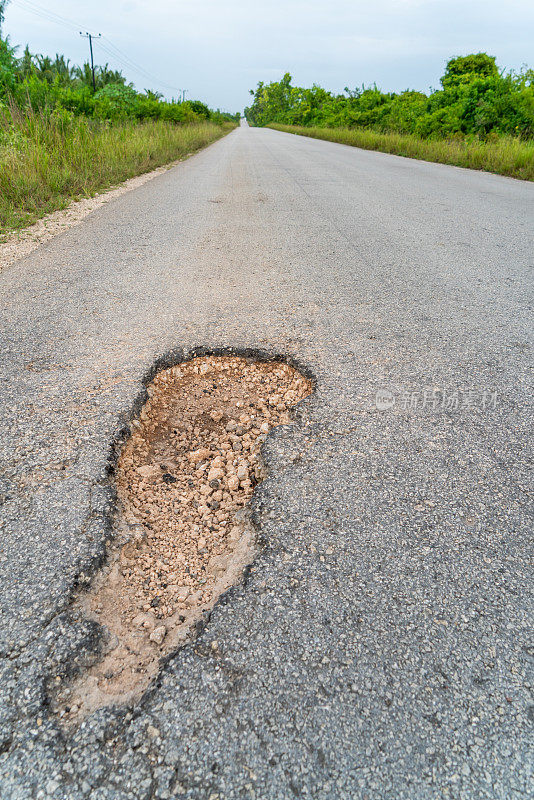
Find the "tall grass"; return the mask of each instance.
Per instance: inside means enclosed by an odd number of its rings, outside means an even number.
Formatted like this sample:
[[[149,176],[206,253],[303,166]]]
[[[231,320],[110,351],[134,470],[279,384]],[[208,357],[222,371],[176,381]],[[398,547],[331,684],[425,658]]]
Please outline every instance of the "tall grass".
[[[484,141],[477,139],[423,139],[411,134],[381,133],[365,129],[306,127],[272,124],[267,127],[281,131],[335,142],[370,150],[375,150],[407,157],[487,171],[526,180],[534,180],[534,142],[521,140],[510,136],[502,136],[494,140]]]
[[[49,212],[66,206],[70,200],[92,195],[113,185],[194,152],[222,136],[235,126],[229,122],[218,125],[208,122],[179,125],[165,121],[129,122],[108,124],[63,112],[44,113],[14,109],[2,109],[0,116],[0,234],[27,225]]]

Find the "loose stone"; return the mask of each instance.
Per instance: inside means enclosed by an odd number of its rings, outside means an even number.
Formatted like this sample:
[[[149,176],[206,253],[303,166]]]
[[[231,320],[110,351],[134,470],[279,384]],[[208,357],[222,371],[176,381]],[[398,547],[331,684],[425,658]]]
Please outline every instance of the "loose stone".
[[[179,647],[198,618],[238,579],[254,554],[253,530],[236,517],[250,500],[255,483],[263,477],[259,447],[272,427],[290,422],[287,409],[311,393],[311,383],[290,366],[273,363],[258,363],[239,357],[207,357],[195,359],[158,374],[148,388],[149,397],[119,458],[115,477],[125,538],[117,548],[108,576],[84,599],[88,615],[102,623],[118,640],[89,673],[86,685],[82,677],[63,707],[76,708],[79,717],[99,706],[120,701],[142,692],[156,673],[161,656]]]

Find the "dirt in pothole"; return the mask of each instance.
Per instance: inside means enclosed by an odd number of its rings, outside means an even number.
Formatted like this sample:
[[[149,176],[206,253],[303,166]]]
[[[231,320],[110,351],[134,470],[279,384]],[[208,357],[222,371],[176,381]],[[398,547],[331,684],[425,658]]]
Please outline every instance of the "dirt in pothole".
[[[247,519],[246,506],[257,482],[263,477],[259,448],[272,427],[290,422],[289,409],[312,392],[311,382],[287,363],[255,362],[239,357],[199,357],[159,373],[148,389],[149,397],[119,458],[115,477],[120,507],[117,537],[108,565],[88,593],[79,600],[77,609],[109,630],[104,657],[68,687],[58,686],[51,707],[66,722],[74,722],[101,706],[137,700],[157,673],[160,659],[179,647],[189,636],[193,625],[227,588],[237,582],[254,555],[254,532]]]

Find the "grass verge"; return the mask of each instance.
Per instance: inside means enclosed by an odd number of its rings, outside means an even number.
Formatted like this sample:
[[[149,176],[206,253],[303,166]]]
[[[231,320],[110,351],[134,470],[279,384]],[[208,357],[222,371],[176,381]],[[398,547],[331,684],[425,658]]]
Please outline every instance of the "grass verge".
[[[272,124],[267,126],[279,131],[331,141],[370,150],[374,150],[406,157],[487,171],[525,180],[534,180],[534,143],[504,136],[494,141],[443,139],[422,139],[411,134],[383,133],[362,129],[307,127]]]
[[[216,124],[208,122],[180,125],[162,121],[105,124],[80,117],[46,115],[32,112],[22,113],[15,109],[4,112],[0,119],[0,236],[12,230],[24,227],[50,212],[66,207],[70,201],[93,195],[121,182],[192,153],[223,136],[236,126],[231,123]]]

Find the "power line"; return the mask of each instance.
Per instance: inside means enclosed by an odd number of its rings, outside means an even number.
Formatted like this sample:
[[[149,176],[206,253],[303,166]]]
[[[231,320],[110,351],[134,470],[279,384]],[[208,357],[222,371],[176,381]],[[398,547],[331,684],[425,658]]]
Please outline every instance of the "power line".
[[[135,62],[115,45],[110,40],[107,36],[103,36],[103,38],[106,42],[107,47],[112,49],[111,55],[126,64],[127,67],[140,73],[150,80],[154,81],[167,88],[176,91],[180,91],[177,87],[167,84],[159,79]],[[110,52],[108,48],[108,53]]]
[[[26,10],[46,20],[62,26],[71,30],[79,30],[80,26],[72,21],[65,18],[35,4],[29,0],[15,0],[15,5],[19,5]]]
[[[118,64],[125,70],[136,73],[145,79],[152,83],[156,83],[163,87],[170,89],[174,91],[179,91],[176,87],[170,86],[164,83],[157,78],[149,73],[141,67],[123,56],[119,56],[116,51],[112,47],[110,42],[106,38],[106,44],[103,40],[107,37],[102,37],[102,40],[99,40],[99,49],[103,51],[113,62]]]
[[[120,62],[125,68],[137,73],[143,77],[158,84],[163,87],[178,92],[180,91],[177,87],[169,85],[152,74],[135,62],[108,39],[106,36],[101,37],[106,40],[107,47],[100,41],[99,46],[113,59]],[[26,10],[41,18],[62,26],[72,31],[80,32],[80,28],[84,27],[65,17],[42,7],[30,0],[14,0],[14,5],[19,5]]]

